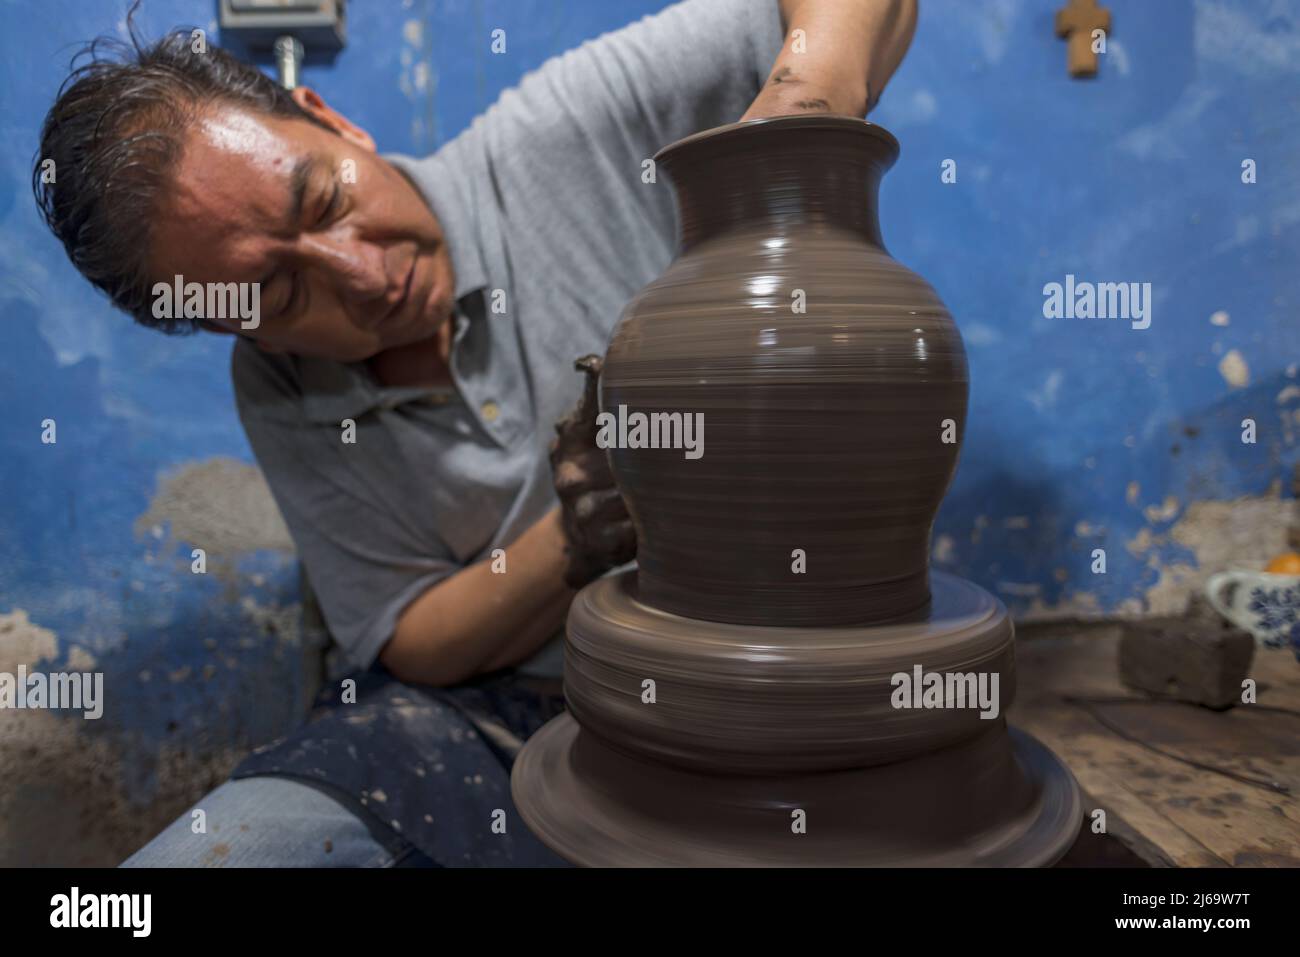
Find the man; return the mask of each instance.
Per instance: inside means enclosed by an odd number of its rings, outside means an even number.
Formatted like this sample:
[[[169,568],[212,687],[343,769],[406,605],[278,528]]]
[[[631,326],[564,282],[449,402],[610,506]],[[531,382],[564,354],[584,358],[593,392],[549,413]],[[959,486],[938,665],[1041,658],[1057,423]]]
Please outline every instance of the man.
[[[667,181],[643,182],[643,163],[663,146],[696,131],[739,120],[818,111],[863,116],[873,106],[908,47],[917,15],[912,0],[688,0],[545,63],[431,158],[379,156],[371,137],[306,87],[289,92],[219,50],[191,53],[187,33],[134,49],[124,62],[94,61],[69,78],[43,128],[40,159],[55,159],[59,182],[36,189],[46,217],[80,271],[139,321],[174,332],[196,327],[236,337],[232,367],[241,420],[294,539],[332,636],[354,672],[305,728],[245,761],[231,780],[201,801],[208,832],[196,834],[186,813],[127,864],[427,865],[560,863],[528,833],[508,799],[509,766],[522,741],[560,708],[558,636],[575,588],[635,557],[635,534],[594,437],[596,359],[585,361],[586,383],[574,371],[574,357],[602,352],[625,303],[668,264],[675,249],[674,209]],[[186,282],[258,284],[261,314],[166,318],[153,289],[179,276]],[[551,427],[580,398],[553,447]]]

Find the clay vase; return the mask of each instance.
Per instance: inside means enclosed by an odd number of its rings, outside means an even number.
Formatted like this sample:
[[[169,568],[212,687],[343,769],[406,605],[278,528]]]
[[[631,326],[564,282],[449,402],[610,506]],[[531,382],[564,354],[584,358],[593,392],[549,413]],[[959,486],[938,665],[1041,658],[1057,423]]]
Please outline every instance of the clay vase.
[[[561,856],[583,865],[1048,865],[1065,853],[1077,834],[1083,810],[1075,780],[1050,750],[1005,723],[1015,692],[1014,631],[1002,603],[973,583],[928,570],[930,526],[954,472],[965,419],[969,375],[958,331],[932,288],[885,252],[875,211],[879,180],[899,155],[893,135],[858,118],[808,115],[726,125],[676,142],[655,157],[676,188],[681,233],[678,257],[629,304],[611,342],[601,383],[601,411],[623,418],[660,415],[659,439],[673,439],[672,416],[702,419],[693,456],[671,441],[619,440],[608,453],[638,532],[638,571],[596,580],[574,598],[565,633],[566,710],[531,738],[514,762],[511,794],[528,827]],[[928,673],[982,681],[979,708],[964,693],[935,708],[897,692],[899,676]]]
[[[899,155],[898,141],[878,125],[843,117],[808,115],[708,131],[675,143],[655,158],[676,186],[681,232],[679,253],[668,269],[630,302],[609,346],[602,382],[602,409],[669,413],[700,412],[704,422],[704,454],[687,463],[670,451],[612,448],[611,464],[638,531],[639,594],[650,605],[690,617],[746,624],[833,625],[884,621],[923,611],[930,597],[927,573],[931,525],[955,468],[967,405],[968,371],[961,339],[949,313],[928,283],[890,257],[883,244],[877,214],[878,183]],[[792,575],[796,548],[804,553],[805,570]]]

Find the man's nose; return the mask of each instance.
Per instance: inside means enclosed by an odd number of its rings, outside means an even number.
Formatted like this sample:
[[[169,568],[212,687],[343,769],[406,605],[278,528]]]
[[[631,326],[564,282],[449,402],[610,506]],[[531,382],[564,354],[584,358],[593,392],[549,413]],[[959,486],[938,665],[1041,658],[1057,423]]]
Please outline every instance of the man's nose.
[[[316,235],[303,237],[307,254],[322,267],[329,281],[345,300],[360,302],[372,301],[385,295],[390,285],[386,264],[385,249],[381,246],[351,238]]]

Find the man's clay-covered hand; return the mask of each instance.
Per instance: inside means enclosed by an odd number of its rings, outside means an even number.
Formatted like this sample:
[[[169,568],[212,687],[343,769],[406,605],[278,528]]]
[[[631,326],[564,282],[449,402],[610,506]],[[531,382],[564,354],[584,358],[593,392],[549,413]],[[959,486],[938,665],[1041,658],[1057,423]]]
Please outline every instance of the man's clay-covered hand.
[[[552,445],[550,456],[555,487],[560,501],[567,559],[565,581],[571,587],[580,587],[612,568],[633,560],[636,555],[636,534],[625,505],[616,486],[605,451],[597,447],[598,383],[603,364],[601,356],[589,355],[576,360],[575,368],[587,375],[583,395],[573,410],[555,425],[557,436]]]

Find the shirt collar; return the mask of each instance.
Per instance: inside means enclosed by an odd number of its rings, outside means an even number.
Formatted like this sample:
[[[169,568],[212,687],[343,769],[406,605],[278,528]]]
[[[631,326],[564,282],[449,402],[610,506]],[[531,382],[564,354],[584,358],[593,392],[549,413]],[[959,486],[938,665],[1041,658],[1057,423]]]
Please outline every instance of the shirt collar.
[[[440,151],[427,158],[419,159],[399,154],[385,154],[381,157],[407,177],[437,217],[450,254],[455,279],[456,329],[453,346],[463,338],[467,316],[476,312],[466,308],[466,300],[487,288],[486,269],[476,221],[469,206],[472,193],[469,183],[458,164],[447,162]],[[341,363],[330,360],[298,356],[294,358],[303,392],[303,413],[313,424],[338,423],[347,418],[355,418],[377,407],[391,407],[429,393],[429,389],[405,387],[386,387],[376,382],[363,363]]]

